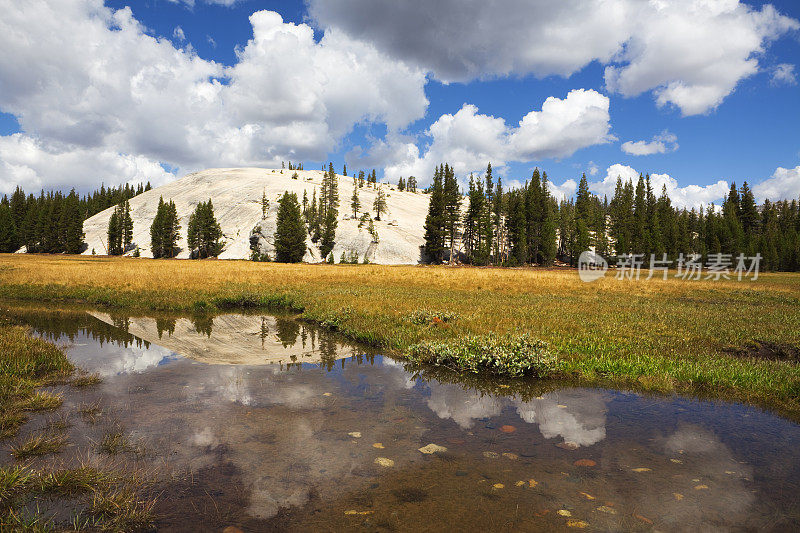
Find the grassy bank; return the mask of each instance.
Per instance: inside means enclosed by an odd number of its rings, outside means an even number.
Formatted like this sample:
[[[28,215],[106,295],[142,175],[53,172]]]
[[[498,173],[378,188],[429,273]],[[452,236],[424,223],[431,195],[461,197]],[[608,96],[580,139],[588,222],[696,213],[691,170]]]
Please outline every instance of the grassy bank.
[[[590,284],[581,283],[575,271],[523,269],[516,270],[433,267],[286,265],[240,261],[154,261],[145,259],[0,255],[0,297],[39,301],[76,302],[134,310],[197,311],[245,307],[295,309],[305,319],[338,330],[350,338],[402,354],[421,353],[429,357],[433,348],[456,346],[465,338],[500,338],[525,335],[546,342],[557,358],[556,373],[585,384],[635,387],[640,390],[673,391],[752,402],[800,419],[800,368],[796,360],[800,337],[800,274],[763,274],[756,282],[660,280],[618,281],[611,276]]]
[[[39,531],[64,530],[65,524],[54,525],[40,510],[40,505],[46,508],[60,499],[75,511],[73,521],[65,527],[77,530],[87,529],[129,531],[141,529],[152,521],[151,513],[152,501],[141,501],[137,494],[141,480],[86,466],[70,469],[32,465],[36,458],[60,453],[68,443],[68,437],[62,426],[31,433],[23,439],[14,439],[25,422],[37,413],[56,410],[62,406],[61,395],[37,389],[48,385],[67,384],[77,387],[91,386],[99,382],[98,376],[82,374],[72,379],[75,369],[62,350],[50,342],[31,336],[26,328],[8,323],[5,317],[0,317],[0,443],[7,444],[15,464],[0,466],[0,531]]]

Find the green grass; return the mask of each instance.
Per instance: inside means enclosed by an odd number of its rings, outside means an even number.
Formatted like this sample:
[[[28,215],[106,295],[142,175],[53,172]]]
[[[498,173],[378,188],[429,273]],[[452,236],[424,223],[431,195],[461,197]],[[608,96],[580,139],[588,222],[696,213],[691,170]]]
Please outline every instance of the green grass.
[[[793,362],[732,355],[757,341],[800,347],[800,274],[762,274],[757,282],[660,280],[620,281],[610,276],[590,284],[580,282],[575,270],[319,265],[288,265],[239,261],[154,261],[149,259],[30,256],[0,254],[0,297],[32,301],[79,303],[124,310],[132,313],[156,311],[207,312],[242,308],[287,309],[298,313],[301,319],[341,332],[346,337],[378,347],[394,355],[409,357],[413,345],[429,345],[454,352],[466,338],[495,335],[498,339],[523,335],[545,343],[558,358],[557,375],[578,384],[716,397],[758,404],[800,420],[800,366]]]
[[[32,337],[24,327],[8,325],[0,321],[0,439],[11,438],[27,420],[30,412],[54,410],[61,406],[63,400],[60,395],[45,391],[36,391],[37,388],[63,381],[73,372],[74,368],[64,353],[53,344],[41,339]]]
[[[132,447],[125,436],[121,431],[114,430],[105,434],[98,445],[98,450],[102,453],[110,455],[115,455],[129,451],[133,448]]]
[[[64,434],[54,433],[55,434],[40,433],[31,436],[26,440],[18,445],[11,447],[11,454],[18,460],[23,460],[38,456],[58,453],[67,445],[67,438]]]
[[[81,388],[94,386],[102,383],[102,377],[97,373],[81,373],[70,381],[70,385],[74,387]]]

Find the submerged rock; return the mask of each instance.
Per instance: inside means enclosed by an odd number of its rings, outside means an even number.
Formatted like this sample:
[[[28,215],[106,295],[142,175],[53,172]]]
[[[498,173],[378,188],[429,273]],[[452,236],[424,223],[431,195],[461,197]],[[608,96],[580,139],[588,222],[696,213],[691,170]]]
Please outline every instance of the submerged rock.
[[[431,443],[417,450],[423,453],[428,455],[447,451],[446,447],[438,445]]]

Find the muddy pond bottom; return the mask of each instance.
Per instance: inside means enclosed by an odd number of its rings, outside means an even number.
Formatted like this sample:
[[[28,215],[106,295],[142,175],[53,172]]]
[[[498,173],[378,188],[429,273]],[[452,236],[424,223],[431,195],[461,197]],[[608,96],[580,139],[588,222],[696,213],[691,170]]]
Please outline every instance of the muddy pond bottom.
[[[477,378],[415,369],[285,316],[225,315],[204,318],[112,316],[100,311],[52,311],[4,308],[32,326],[37,333],[66,346],[69,358],[79,367],[103,376],[102,384],[82,390],[64,388],[64,403],[57,414],[69,421],[70,446],[59,455],[64,464],[101,458],[97,444],[110,432],[119,433],[126,444],[114,459],[158,476],[157,528],[166,531],[221,531],[231,525],[243,531],[283,530],[302,531],[527,531],[579,529],[621,531],[788,531],[800,529],[800,426],[750,406],[677,397],[661,397],[609,390],[560,387],[551,383],[499,384]],[[23,430],[29,432],[46,423],[45,417],[34,417]],[[2,462],[13,462],[4,445]],[[96,417],[81,416],[90,406]]]

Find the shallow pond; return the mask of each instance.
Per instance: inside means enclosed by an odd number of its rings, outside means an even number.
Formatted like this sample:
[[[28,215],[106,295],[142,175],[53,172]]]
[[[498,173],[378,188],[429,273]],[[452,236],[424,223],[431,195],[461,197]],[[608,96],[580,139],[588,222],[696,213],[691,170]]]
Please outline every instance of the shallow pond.
[[[120,431],[131,446],[114,459],[158,476],[158,528],[166,530],[220,531],[230,525],[245,531],[286,530],[450,531],[455,530],[560,530],[564,529],[658,531],[798,530],[800,519],[800,426],[749,406],[676,397],[657,397],[610,390],[561,387],[551,383],[501,383],[416,370],[286,316],[222,315],[211,318],[129,317],[98,311],[53,311],[5,308],[40,334],[65,346],[75,365],[103,376],[101,385],[84,389],[64,389],[65,401],[57,415],[68,421],[71,446],[57,457],[63,463],[102,459],[96,445],[109,431]],[[35,417],[24,430],[29,432],[47,423],[48,417]],[[90,419],[77,413],[88,405],[101,410]],[[1,461],[10,462],[7,443],[3,443]]]

